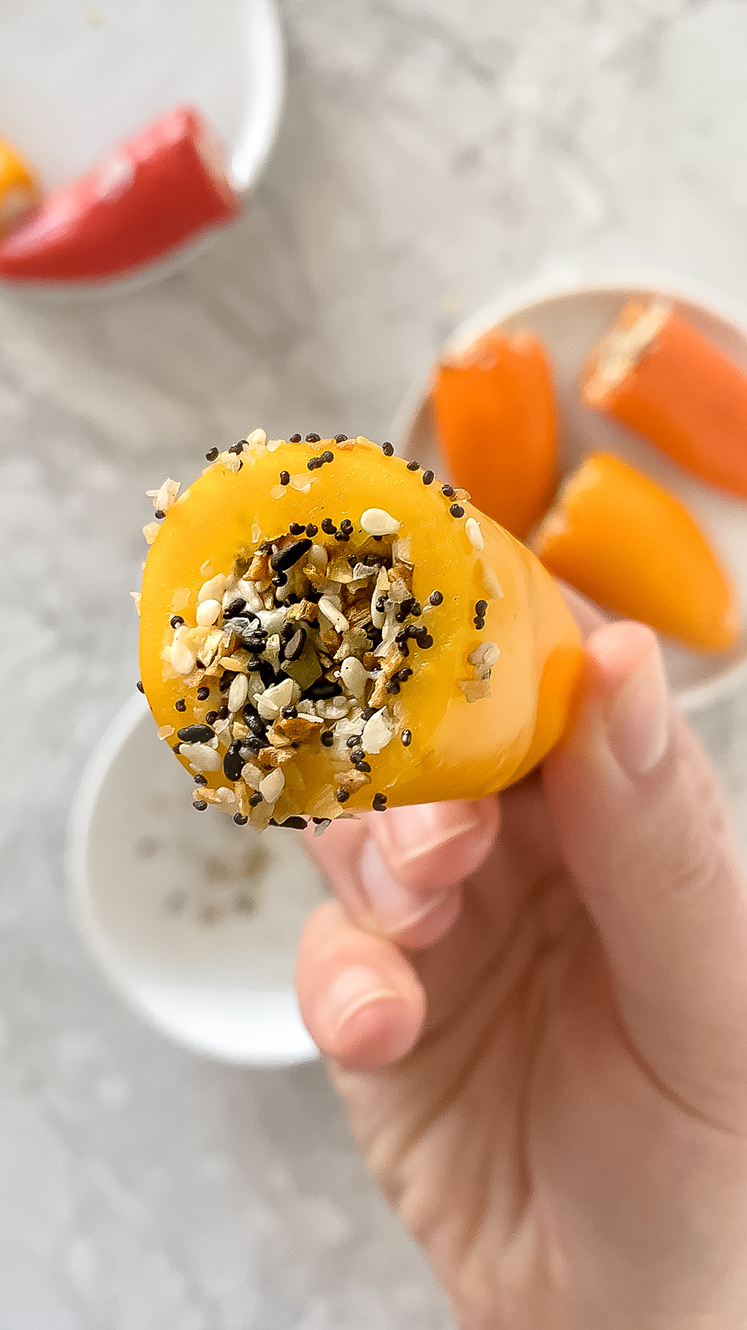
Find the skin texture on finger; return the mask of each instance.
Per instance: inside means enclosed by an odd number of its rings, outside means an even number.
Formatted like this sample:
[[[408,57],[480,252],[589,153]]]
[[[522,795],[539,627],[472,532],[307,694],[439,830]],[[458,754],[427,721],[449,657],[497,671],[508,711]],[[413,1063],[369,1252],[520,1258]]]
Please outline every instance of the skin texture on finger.
[[[302,1016],[315,1042],[324,1053],[344,1067],[366,1071],[395,1063],[411,1050],[420,1035],[425,1017],[425,995],[421,984],[405,957],[392,943],[351,926],[339,905],[330,902],[316,910],[307,921],[301,940],[297,964],[297,986]]]
[[[483,862],[494,840],[499,822],[498,801],[493,799],[470,803],[447,803],[404,808],[332,825],[321,837],[307,839],[306,845],[328,876],[350,919],[369,931],[398,939],[399,944],[412,948],[430,946],[453,926],[461,905],[460,881]]]
[[[573,731],[545,763],[544,784],[562,850],[599,933],[609,964],[621,1018],[635,1047],[659,1077],[679,1095],[713,1117],[729,1116],[728,1103],[732,1093],[740,1116],[747,1079],[745,1032],[747,1028],[747,896],[730,831],[723,795],[712,768],[686,724],[666,697],[658,648],[653,633],[639,625],[619,623],[601,629],[589,640],[587,688]]]

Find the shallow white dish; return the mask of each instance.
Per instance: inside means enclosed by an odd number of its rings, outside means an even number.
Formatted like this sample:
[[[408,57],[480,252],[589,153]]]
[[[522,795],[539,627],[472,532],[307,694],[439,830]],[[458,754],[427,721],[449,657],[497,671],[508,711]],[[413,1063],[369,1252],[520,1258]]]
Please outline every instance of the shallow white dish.
[[[319,1055],[299,1015],[293,983],[296,948],[305,916],[327,897],[324,881],[302,849],[296,832],[270,828],[260,836],[212,806],[200,815],[191,808],[190,781],[166,744],[159,741],[145,699],[138,694],[119,711],[89,762],[73,804],[68,834],[67,860],[75,911],[83,938],[110,981],[133,1008],[159,1030],[194,1051],[231,1063],[270,1067],[306,1062]]]
[[[747,684],[747,504],[700,483],[625,428],[584,407],[579,400],[578,375],[589,349],[615,319],[626,300],[633,295],[661,295],[671,298],[693,323],[747,372],[747,315],[696,283],[648,270],[629,270],[592,277],[573,277],[537,282],[511,292],[487,305],[458,328],[447,344],[452,349],[463,348],[492,327],[527,328],[536,332],[548,349],[552,361],[561,418],[561,469],[570,471],[583,456],[594,450],[615,451],[673,491],[694,515],[720,551],[737,585],[741,606],[741,633],[734,650],[725,654],[695,654],[664,639],[662,643],[670,684],[682,709],[695,711]],[[392,428],[392,438],[400,453],[439,468],[428,380],[418,382],[404,400]]]
[[[283,105],[285,83],[282,33],[273,0],[137,0],[13,0],[0,8],[0,132],[20,149],[41,177],[46,192],[77,178],[105,151],[178,104],[195,104],[214,126],[227,149],[234,186],[245,195],[258,178],[275,141]],[[209,232],[134,273],[96,283],[2,284],[6,292],[78,297],[147,283],[174,270],[210,243],[215,233]]]

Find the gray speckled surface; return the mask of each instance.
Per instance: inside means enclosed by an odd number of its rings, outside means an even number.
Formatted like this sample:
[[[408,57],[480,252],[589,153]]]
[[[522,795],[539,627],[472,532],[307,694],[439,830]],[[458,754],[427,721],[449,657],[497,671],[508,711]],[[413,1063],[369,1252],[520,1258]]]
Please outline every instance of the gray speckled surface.
[[[144,489],[164,474],[187,475],[199,450],[262,422],[276,434],[301,427],[383,434],[403,391],[456,320],[517,280],[560,269],[644,261],[714,282],[746,306],[743,59],[747,6],[689,0],[475,0],[283,0],[290,55],[289,105],[278,151],[244,220],[184,272],[151,289],[82,306],[0,299],[0,525],[3,571],[1,666],[7,689],[2,732],[6,759],[0,836],[0,1330],[351,1330],[441,1330],[450,1324],[427,1270],[368,1181],[319,1066],[281,1074],[230,1071],[189,1057],[141,1026],[109,991],[73,935],[65,898],[62,855],[66,811],[86,754],[136,678],[136,630],[126,593],[137,582]],[[741,697],[704,715],[698,727],[721,768],[745,839],[747,698]]]

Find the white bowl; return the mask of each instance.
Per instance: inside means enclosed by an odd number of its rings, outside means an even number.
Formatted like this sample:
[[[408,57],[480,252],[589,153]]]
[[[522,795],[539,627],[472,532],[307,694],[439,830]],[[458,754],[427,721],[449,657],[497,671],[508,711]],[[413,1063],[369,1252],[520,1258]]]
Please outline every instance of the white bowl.
[[[60,4],[58,0],[25,0],[5,13],[0,6],[0,131],[25,154],[49,191],[80,176],[101,154],[179,103],[196,104],[217,131],[227,150],[234,187],[245,197],[260,176],[277,135],[285,94],[284,50],[281,29],[273,0],[221,0],[219,5],[200,0],[150,0],[136,5],[129,0],[90,0],[85,4]],[[175,271],[211,243],[218,231],[208,231],[142,268],[96,282],[33,283],[3,282],[0,289],[10,294],[76,299],[139,287]]]
[[[624,271],[594,278],[578,276],[532,283],[490,303],[462,324],[448,341],[449,350],[465,347],[492,327],[532,329],[544,342],[552,360],[561,419],[561,467],[564,472],[573,468],[583,456],[596,449],[618,453],[667,487],[690,509],[721,553],[735,581],[741,603],[741,628],[738,642],[729,653],[694,653],[663,638],[662,643],[670,684],[681,708],[693,712],[747,684],[747,505],[699,482],[622,426],[584,407],[579,400],[578,376],[588,351],[613,321],[627,299],[634,295],[670,297],[691,322],[747,372],[747,315],[724,298],[683,279],[644,270]],[[429,380],[418,382],[403,401],[390,433],[400,453],[439,468],[430,397]]]
[[[75,910],[83,938],[110,981],[135,1010],[160,1031],[192,1050],[228,1062],[262,1067],[303,1063],[319,1055],[299,1015],[293,982],[296,948],[306,914],[327,897],[326,886],[293,831],[270,828],[260,836],[212,806],[200,814],[191,809],[190,780],[165,743],[160,742],[144,698],[138,695],[120,710],[89,762],[73,805],[68,834],[67,859]]]

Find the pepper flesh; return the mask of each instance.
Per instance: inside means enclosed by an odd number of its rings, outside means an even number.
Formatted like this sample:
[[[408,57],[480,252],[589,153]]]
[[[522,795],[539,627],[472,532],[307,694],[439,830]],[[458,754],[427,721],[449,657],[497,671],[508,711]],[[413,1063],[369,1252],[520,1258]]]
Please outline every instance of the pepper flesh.
[[[602,606],[621,615],[637,619],[697,650],[724,651],[733,646],[738,630],[738,608],[733,586],[708,541],[687,510],[669,493],[645,475],[611,454],[595,454],[587,458],[562,486],[556,504],[537,531],[534,548],[546,567]]]
[[[0,137],[0,237],[9,233],[20,221],[25,213],[29,212],[38,202],[40,195],[40,188],[37,180],[27,162],[8,140]]]
[[[548,507],[556,486],[558,425],[550,367],[542,342],[529,331],[503,332],[495,328],[462,353],[444,359],[437,368],[432,392],[438,438],[453,479],[478,496],[482,510],[522,540]]]
[[[168,113],[106,155],[85,177],[51,195],[29,221],[0,243],[0,278],[22,281],[74,281],[99,279],[131,270],[155,259],[198,232],[236,217],[240,207],[222,161],[222,151],[205,119],[192,107],[182,107]]]
[[[451,515],[452,497],[423,484],[420,476],[364,438],[343,444],[327,438],[310,445],[283,441],[245,446],[240,471],[231,470],[237,460],[224,453],[169,509],[147,557],[141,596],[140,658],[142,683],[157,724],[178,730],[194,718],[193,694],[186,698],[186,711],[174,707],[185,692],[184,681],[163,658],[170,639],[170,616],[176,614],[194,624],[198,592],[208,577],[231,570],[240,550],[252,549],[295,524],[315,523],[321,540],[334,552],[335,537],[323,535],[322,521],[351,519],[354,541],[366,539],[359,518],[378,501],[400,524],[398,535],[412,568],[412,593],[423,605],[421,618],[434,638],[432,650],[410,652],[412,675],[392,705],[397,734],[371,761],[371,783],[331,812],[323,809],[325,792],[336,783],[329,752],[318,742],[299,749],[296,756],[296,812],[333,816],[370,807],[374,791],[387,795],[390,805],[454,798],[477,798],[503,788],[532,768],[559,739],[568,720],[582,655],[578,630],[555,584],[532,553],[464,499],[462,518]],[[461,683],[473,675],[468,656],[487,641],[499,645],[500,655],[493,667],[488,696],[468,703]],[[309,474],[306,463],[327,450],[334,460]],[[485,600],[484,628],[475,627],[476,604]],[[483,549],[476,549],[470,518],[479,524]],[[221,774],[204,772],[209,788],[221,785]],[[400,736],[409,728],[413,741],[405,747]],[[287,473],[291,483],[277,483],[280,473]],[[433,591],[441,592],[441,601],[429,603]]]
[[[690,472],[709,483],[740,497],[747,497],[747,375],[674,309],[663,303],[632,300],[626,304],[614,326],[594,348],[581,374],[582,397],[586,405],[605,413],[632,428]]]

